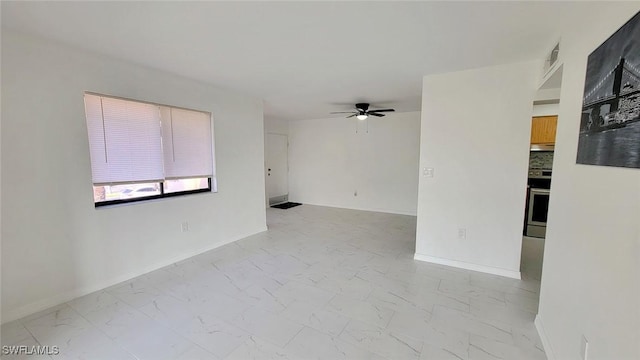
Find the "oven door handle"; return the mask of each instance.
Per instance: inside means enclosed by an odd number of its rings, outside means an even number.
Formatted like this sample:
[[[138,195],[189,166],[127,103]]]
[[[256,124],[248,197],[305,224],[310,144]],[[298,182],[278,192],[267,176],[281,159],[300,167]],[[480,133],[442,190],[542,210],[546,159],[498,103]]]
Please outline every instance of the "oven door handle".
[[[531,193],[544,194],[550,194],[550,190],[549,189],[539,188],[531,188],[530,191]]]

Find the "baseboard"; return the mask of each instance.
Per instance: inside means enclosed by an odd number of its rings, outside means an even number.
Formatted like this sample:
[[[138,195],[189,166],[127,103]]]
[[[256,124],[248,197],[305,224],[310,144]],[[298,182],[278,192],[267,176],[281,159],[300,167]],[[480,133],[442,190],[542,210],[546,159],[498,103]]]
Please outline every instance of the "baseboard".
[[[382,208],[373,208],[353,207],[349,207],[340,205],[319,203],[312,202],[308,202],[301,200],[293,200],[289,199],[289,201],[297,202],[308,205],[327,207],[344,209],[364,211],[384,213],[413,216],[417,216],[417,211],[412,211],[398,210]]]
[[[439,264],[449,266],[475,271],[481,272],[517,279],[521,279],[521,275],[519,271],[516,271],[476,264],[442,258],[422,254],[414,253],[414,259],[416,260]]]
[[[537,314],[534,321],[535,326],[542,343],[544,350],[548,360],[554,360],[556,359],[551,348],[548,338],[543,325],[542,320],[539,314]]]
[[[249,233],[209,246],[183,254],[168,259],[143,268],[142,270],[127,273],[97,284],[76,289],[69,291],[10,310],[2,314],[2,323],[10,322],[64,303],[74,299],[112,286],[139,276],[159,269],[194,256],[242,239],[268,230],[266,226],[257,231]]]
[[[278,196],[269,198],[269,202],[268,200],[269,206],[270,206],[282,203],[284,203],[288,202],[288,194],[286,194],[284,195]]]

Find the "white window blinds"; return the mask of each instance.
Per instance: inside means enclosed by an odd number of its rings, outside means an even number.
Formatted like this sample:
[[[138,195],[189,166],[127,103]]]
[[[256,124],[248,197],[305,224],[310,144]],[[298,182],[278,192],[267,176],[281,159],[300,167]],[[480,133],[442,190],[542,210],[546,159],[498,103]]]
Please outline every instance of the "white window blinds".
[[[162,139],[164,154],[164,164],[165,178],[170,179],[204,177],[213,177],[212,138],[211,119],[208,113],[190,110],[161,106],[160,109],[162,125]]]
[[[198,177],[213,177],[212,127],[210,114],[202,112],[108,97],[85,93],[85,107],[90,147],[93,184],[98,185],[143,182],[155,182],[171,179]]]
[[[93,180],[93,184],[105,184],[160,181],[163,177],[162,151],[160,135],[159,114],[157,106],[149,104],[85,94],[85,102],[90,143]]]

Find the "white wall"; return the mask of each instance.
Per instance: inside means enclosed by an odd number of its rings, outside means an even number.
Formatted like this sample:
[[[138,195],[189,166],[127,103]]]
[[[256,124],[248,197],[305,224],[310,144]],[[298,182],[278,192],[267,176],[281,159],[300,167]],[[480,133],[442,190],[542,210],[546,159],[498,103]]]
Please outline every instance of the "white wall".
[[[289,126],[290,201],[326,206],[416,215],[417,181],[419,148],[420,112],[407,113],[393,113],[381,118],[368,118],[367,123],[354,119],[338,118],[292,121]]]
[[[640,169],[633,169],[580,165],[575,163],[587,57],[594,50],[640,9],[637,1],[613,6],[584,16],[583,22],[590,25],[576,29],[570,28],[562,34],[561,59],[564,63],[556,147],[542,279],[540,304],[537,325],[546,342],[545,346],[549,359],[580,359],[580,343],[583,333],[589,341],[589,359],[640,359]]]
[[[420,176],[419,188],[416,251],[416,259],[434,262],[519,278],[519,271],[529,150],[532,105],[536,87],[539,64],[535,61],[428,76],[423,80],[423,93],[420,159],[420,168],[434,168],[434,178]],[[459,239],[458,228],[466,228],[466,239]]]
[[[266,229],[264,200],[262,101],[222,90],[212,86],[170,74],[75,50],[62,45],[2,30],[2,187],[2,319],[7,321],[149,271],[183,258]],[[208,111],[213,114],[218,182],[218,193],[201,194],[106,208],[95,209],[92,196],[90,161],[83,101],[84,90]],[[182,233],[180,223],[189,221],[191,231]]]
[[[288,135],[289,131],[288,126],[289,128],[289,122],[284,120],[274,119],[264,118],[264,130],[265,134],[270,133]]]
[[[559,111],[559,104],[542,104],[538,105],[534,105],[533,107],[532,116],[546,116],[557,115]]]
[[[560,87],[555,88],[542,88],[537,91],[534,98],[534,102],[532,116],[543,116],[558,115],[559,107],[558,101],[560,97]],[[560,79],[562,71],[559,66],[555,66],[556,71],[547,75],[547,78],[551,78],[556,79],[556,75]],[[555,100],[555,103],[548,104],[543,102],[550,102]],[[535,101],[542,102],[542,104],[535,104]],[[557,80],[558,86],[561,81],[562,80]]]
[[[557,75],[560,79],[554,85],[558,87],[550,88],[542,88],[538,89],[534,98],[534,101],[541,101],[558,100],[560,97],[561,88],[560,90],[561,82],[561,66],[556,65],[550,73],[546,75],[547,82],[556,79]],[[547,85],[545,83],[543,86]]]

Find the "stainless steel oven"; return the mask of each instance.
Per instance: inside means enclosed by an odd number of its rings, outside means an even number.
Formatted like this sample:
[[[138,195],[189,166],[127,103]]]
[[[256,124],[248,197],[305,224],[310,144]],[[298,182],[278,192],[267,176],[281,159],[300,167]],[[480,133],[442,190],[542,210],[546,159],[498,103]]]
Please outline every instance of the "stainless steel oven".
[[[527,182],[528,188],[524,224],[524,235],[532,237],[544,238],[546,234],[547,215],[549,202],[549,196],[551,184],[554,148],[547,146],[532,146],[529,159],[528,181]]]
[[[527,236],[544,238],[546,234],[546,227],[548,210],[550,189],[542,188],[530,188],[529,193],[529,199],[527,215],[527,221],[526,234]]]
[[[552,171],[549,167],[530,167],[528,174],[528,188],[526,208],[526,214],[524,230],[524,235],[532,237],[545,238],[547,218]],[[551,160],[544,158],[538,160],[536,165],[549,166]]]

